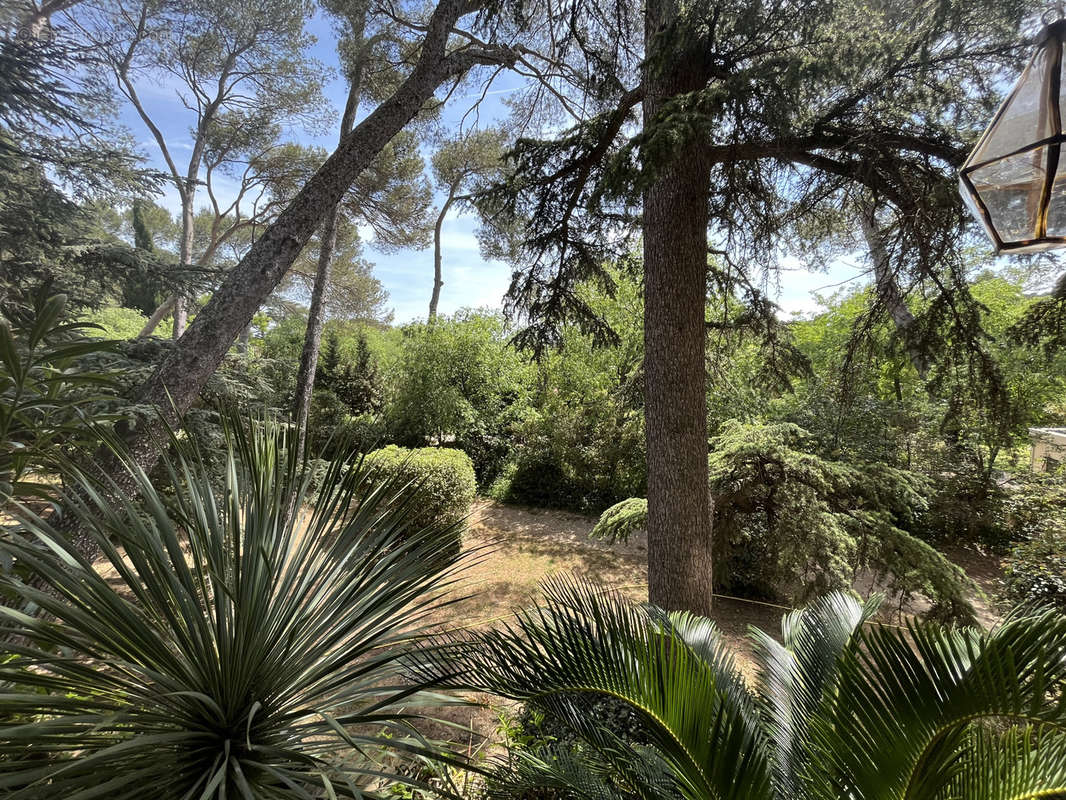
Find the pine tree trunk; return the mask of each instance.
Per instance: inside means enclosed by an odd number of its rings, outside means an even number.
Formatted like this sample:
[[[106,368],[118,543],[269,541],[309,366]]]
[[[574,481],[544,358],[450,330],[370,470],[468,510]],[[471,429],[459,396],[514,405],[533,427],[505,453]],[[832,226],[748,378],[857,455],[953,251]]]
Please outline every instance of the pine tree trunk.
[[[318,263],[310,301],[307,324],[297,377],[293,414],[295,426],[297,459],[302,459],[304,454],[310,405],[315,382],[324,320],[325,305],[324,300],[325,290],[329,282],[333,255],[336,246],[338,209],[335,207],[328,216],[322,231]]]
[[[337,240],[337,229],[341,207],[337,202],[327,215],[322,228],[318,262],[309,305],[308,319],[297,377],[293,414],[295,427],[297,459],[303,459],[306,443],[308,418],[315,381],[325,313],[325,293],[330,280],[333,257]],[[340,142],[353,130],[361,89],[361,65],[352,81],[341,123]]]
[[[434,228],[434,280],[429,307],[428,319],[431,323],[436,320],[441,289],[443,285],[442,274],[442,226],[447,213],[453,203],[458,186],[453,184],[449,189],[449,193],[445,202],[440,209]]]
[[[174,306],[174,296],[171,296],[156,308],[152,315],[142,329],[138,334],[138,338],[143,338],[151,335],[166,316],[170,313]]]
[[[710,167],[703,143],[694,139],[683,146],[672,163],[658,169],[644,196],[645,344],[645,386],[648,475],[648,547],[649,601],[661,607],[708,614],[713,599],[711,510],[708,487],[708,459],[705,384],[705,315]],[[704,86],[705,78],[688,65],[668,61],[648,70],[645,79],[644,121],[647,129],[667,98]],[[673,0],[651,0],[646,11],[646,42],[652,54],[657,35],[679,13]]]
[[[187,300],[184,296],[176,295],[173,304],[173,323],[172,338],[179,339],[186,329],[188,318],[188,307]]]
[[[195,199],[195,184],[192,180],[186,183],[186,190],[183,196],[182,213],[182,237],[179,247],[179,262],[184,270],[191,265],[195,231],[194,205]],[[176,294],[173,303],[173,328],[172,335],[174,339],[180,338],[186,330],[188,317],[188,298],[180,294]]]

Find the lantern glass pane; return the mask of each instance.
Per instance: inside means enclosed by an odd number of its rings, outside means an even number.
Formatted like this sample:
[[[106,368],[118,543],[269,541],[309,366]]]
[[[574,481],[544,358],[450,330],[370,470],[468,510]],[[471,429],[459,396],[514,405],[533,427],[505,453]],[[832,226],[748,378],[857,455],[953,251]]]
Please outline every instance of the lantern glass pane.
[[[1048,211],[1046,235],[1050,237],[1066,237],[1066,176],[1064,160],[1066,153],[1061,153],[1058,168],[1052,187]]]
[[[979,207],[973,194],[964,181],[960,177],[959,184],[959,190],[966,206],[974,218],[981,223],[989,237],[995,240],[994,233],[989,221],[983,212]]]
[[[1005,243],[1029,240],[1036,237],[1039,208],[1046,168],[1047,147],[1040,147],[1025,153],[995,161],[970,173],[970,178],[978,194],[988,211],[993,226]]]
[[[1055,122],[1048,111],[1046,82],[1051,48],[1060,46],[1057,41],[1051,41],[1045,46],[1040,47],[1027,67],[983,139],[968,160],[972,164],[977,164],[1015,152],[1022,146],[1040,141],[1055,134]]]

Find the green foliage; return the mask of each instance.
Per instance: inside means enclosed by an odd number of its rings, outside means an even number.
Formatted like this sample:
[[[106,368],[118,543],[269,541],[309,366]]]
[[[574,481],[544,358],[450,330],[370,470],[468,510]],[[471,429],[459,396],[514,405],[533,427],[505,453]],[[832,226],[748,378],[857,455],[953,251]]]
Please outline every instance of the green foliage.
[[[863,603],[837,592],[783,617],[780,639],[754,629],[749,636],[758,669],[751,680],[741,674],[717,626],[710,619],[638,605],[592,584],[556,579],[544,585],[544,606],[517,613],[511,624],[456,641],[419,673],[465,690],[488,691],[519,702],[572,732],[580,743],[513,748],[490,783],[493,797],[659,798],[769,800],[868,798],[872,800],[918,800],[1034,798],[1066,793],[1066,707],[1060,692],[1066,680],[1066,617],[1056,613],[1018,614],[988,633],[927,623],[900,628],[872,623],[878,601]],[[604,699],[630,708],[641,735],[618,735],[612,723],[589,711]]]
[[[363,244],[358,235],[357,221],[343,214],[338,218],[337,235],[331,265],[330,280],[325,289],[325,308],[330,319],[355,321],[365,323],[388,323],[391,319],[391,312],[387,309],[388,294],[373,273],[373,265],[363,255]],[[320,232],[316,232],[279,287],[278,295],[285,296],[297,293],[308,296],[312,290],[318,266],[318,258],[322,243]],[[403,231],[396,231],[395,236],[402,237]]]
[[[66,295],[49,295],[39,292],[33,313],[21,319],[0,319],[0,506],[14,496],[48,493],[49,487],[40,480],[53,471],[64,454],[93,448],[98,439],[93,427],[114,418],[103,412],[103,401],[114,396],[117,377],[113,369],[87,369],[82,364],[87,355],[111,352],[114,343],[87,336],[91,326],[65,321]]]
[[[308,445],[313,452],[325,455],[325,450],[334,436],[334,432],[346,421],[349,415],[348,410],[336,395],[329,390],[316,388],[312,395],[311,404],[308,417],[309,439]]]
[[[213,471],[217,485],[221,486],[225,479],[225,437],[222,423],[224,415],[234,413],[243,414],[247,417],[283,416],[288,409],[279,405],[285,396],[271,380],[282,371],[277,364],[266,358],[251,360],[237,353],[230,353],[205,384],[195,404],[183,416],[183,427],[186,434],[197,443],[205,465]],[[153,374],[160,364],[177,345],[173,340],[151,337],[116,343],[114,357],[107,364],[113,371],[117,387],[116,394],[105,408],[135,426],[157,412],[154,408],[138,403],[136,391]],[[82,365],[83,369],[94,369],[95,360],[88,360]]]
[[[441,143],[432,158],[432,170],[438,189],[447,197],[440,211],[440,220],[454,202],[466,209],[473,205],[472,199],[481,190],[502,174],[508,137],[504,130],[491,128],[473,128]],[[487,223],[481,226],[477,232],[483,258],[507,257],[510,243],[493,224]]]
[[[560,350],[545,353],[536,366],[537,376],[530,403],[533,407],[519,429],[520,444],[508,483],[497,488],[498,495],[511,502],[595,512],[632,495],[644,493],[646,482],[643,412],[643,330],[641,323],[643,305],[639,281],[619,268],[610,269],[615,281],[613,296],[586,285],[580,289],[581,299],[615,327],[619,337],[615,345],[604,348],[574,325],[563,328]]]
[[[0,146],[0,312],[7,314],[32,313],[36,292],[63,290],[71,312],[98,308],[117,299],[128,281],[140,278],[164,280],[162,276],[169,266],[153,254],[134,250],[97,227],[91,208],[78,205],[52,183],[39,165],[15,155],[5,154]],[[185,270],[168,280],[190,281],[193,277]],[[10,177],[2,177],[9,167]]]
[[[25,22],[21,17],[29,10],[25,6],[18,8],[18,21],[2,20],[6,34],[0,40],[0,186],[17,181],[19,172],[31,172],[41,176],[47,173],[80,198],[122,191],[141,192],[157,188],[158,175],[139,168],[140,159],[131,144],[113,127],[109,112],[114,102],[107,82],[99,80],[97,59],[89,57],[84,42],[71,41],[78,35],[67,26],[59,37],[31,38],[9,34]]]
[[[432,169],[439,188],[447,191],[450,187],[459,192],[468,182],[483,182],[496,175],[501,170],[507,137],[505,131],[489,128],[485,129],[474,129],[454,139],[442,143],[432,157]]]
[[[162,282],[157,277],[150,275],[134,275],[129,278],[122,287],[122,304],[125,308],[140,312],[146,318],[151,316],[157,307],[164,299]],[[131,210],[131,225],[134,235],[134,245],[136,249],[150,253],[155,251],[155,233],[152,229],[152,223],[158,221],[151,218],[160,216],[158,212],[163,210],[140,199],[134,199]],[[172,226],[173,222],[164,210],[164,218],[161,222],[165,226]]]
[[[925,483],[917,476],[872,463],[859,466],[821,458],[811,453],[812,438],[805,430],[791,424],[747,425],[730,422],[713,441],[709,462],[711,486],[715,500],[714,521],[719,550],[733,568],[723,577],[722,586],[800,598],[807,593],[850,586],[862,564],[860,556],[870,538],[882,538],[885,530],[906,522],[924,503]]]
[[[354,360],[342,364],[340,349],[340,337],[334,328],[327,335],[316,375],[315,391],[323,390],[332,392],[351,414],[356,415],[380,413],[383,407],[381,379],[377,361],[371,354],[365,331],[360,331],[357,336]]]
[[[334,435],[338,441],[348,442],[350,447],[361,452],[368,452],[378,447],[384,442],[386,435],[386,425],[384,420],[380,415],[366,414],[347,416],[341,423]]]
[[[391,386],[387,412],[392,440],[408,445],[454,442],[464,449],[469,438],[475,444],[470,449],[482,486],[491,483],[502,460],[485,439],[489,435],[507,437],[524,415],[530,377],[529,365],[508,344],[509,332],[500,314],[488,312],[462,311],[450,318],[439,317],[433,324],[414,324],[404,327],[400,351],[396,354],[389,379]]]
[[[249,433],[236,414],[226,421],[225,484],[219,488],[192,443],[174,438],[174,457],[163,457],[169,495],[116,446],[121,471],[134,481],[135,493],[118,492],[113,481],[73,470],[66,476],[74,490],[61,498],[114,577],[97,570],[67,536],[25,507],[16,510],[21,533],[0,540],[0,552],[38,574],[33,586],[4,575],[0,587],[46,612],[36,617],[0,606],[0,785],[22,798],[78,797],[105,792],[117,798],[239,798],[375,797],[384,782],[407,782],[396,754],[432,752],[410,723],[421,702],[421,686],[403,681],[399,663],[421,637],[419,631],[452,578],[454,561],[438,545],[449,524],[417,525],[410,519],[415,502],[400,480],[384,480],[341,460],[328,468],[313,509],[288,514],[292,498],[300,509],[309,495],[311,477],[296,463],[283,426],[255,420]]]
[[[647,518],[647,500],[642,498],[629,498],[609,508],[602,513],[590,534],[592,538],[603,540],[612,543],[619,541],[627,541],[633,534],[646,528]]]
[[[714,518],[715,584],[723,592],[796,602],[832,590],[849,589],[861,574],[888,580],[887,587],[905,599],[919,593],[933,601],[932,616],[968,621],[974,617],[970,599],[978,590],[962,571],[925,542],[909,533],[926,507],[927,481],[918,475],[875,462],[855,463],[826,459],[812,452],[814,443],[809,433],[792,424],[745,425],[731,420],[712,441],[709,469]],[[606,510],[591,534],[609,540],[624,539],[644,525],[648,506],[643,499],[629,499]]]
[[[824,300],[825,312],[793,324],[795,340],[812,364],[813,376],[794,382],[795,393],[770,400],[768,416],[798,423],[817,437],[819,450],[830,458],[874,460],[923,474],[931,483],[929,506],[918,525],[924,539],[1004,546],[1010,527],[1003,523],[1004,496],[997,483],[997,470],[1018,470],[1017,453],[1028,446],[1027,426],[1056,424],[1061,418],[1060,402],[1066,390],[1066,363],[1061,356],[1048,357],[1039,346],[1023,346],[1011,341],[1008,334],[1035,301],[1026,294],[1022,277],[981,272],[973,276],[970,293],[980,305],[982,368],[968,343],[951,334],[941,337],[929,358],[931,365],[923,376],[901,346],[899,332],[890,322],[869,320],[869,289]],[[995,398],[990,396],[981,369],[994,371],[998,387]],[[910,302],[916,314],[923,315],[932,301],[919,295]],[[857,330],[864,330],[865,345],[857,349],[852,341]]]
[[[110,339],[127,340],[136,338],[144,327],[148,319],[137,310],[126,307],[114,306],[105,306],[96,311],[88,312],[83,315],[83,320],[87,323],[96,327],[100,335]],[[173,323],[169,320],[165,320],[155,330],[155,334],[166,337],[170,335],[170,330]]]
[[[596,512],[624,497],[643,492],[646,484],[643,417],[623,396],[624,391],[596,390],[586,384],[589,394],[581,395],[576,382],[563,381],[554,385],[550,383],[535,412],[528,415],[521,429],[522,443],[502,498],[509,502],[569,509],[581,512]]]
[[[381,444],[386,436],[386,425],[382,416],[381,383],[377,360],[371,355],[365,332],[360,330],[355,341],[354,361],[348,360],[348,354],[342,353],[341,334],[335,325],[329,329],[320,355],[308,421],[309,433],[309,448],[323,457],[330,458],[336,445],[340,443],[364,453]]]
[[[1066,485],[1062,468],[1053,473],[1022,473],[1013,480],[1007,503],[1007,519],[1016,542],[1005,561],[1005,586],[1007,595],[1012,601],[1052,605],[1066,612]]]
[[[369,167],[356,178],[344,201],[344,205],[350,217],[373,229],[375,248],[384,249],[407,247],[420,249],[428,245],[431,226],[429,215],[432,193],[428,179],[423,174],[425,165],[420,150],[420,140],[415,131],[407,130],[399,133],[388,142]]]
[[[472,460],[461,450],[446,448],[420,448],[411,450],[393,445],[389,445],[366,455],[366,465],[369,470],[389,475],[399,482],[412,484],[415,488],[416,508],[412,510],[412,523],[416,526],[448,525],[454,535],[453,546],[458,552],[461,524],[468,514],[476,493],[476,481]]]

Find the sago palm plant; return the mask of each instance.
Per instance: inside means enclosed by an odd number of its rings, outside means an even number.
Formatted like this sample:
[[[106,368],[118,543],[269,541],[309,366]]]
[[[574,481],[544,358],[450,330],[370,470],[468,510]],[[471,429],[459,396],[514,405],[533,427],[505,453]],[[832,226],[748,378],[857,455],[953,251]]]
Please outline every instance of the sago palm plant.
[[[411,488],[367,476],[358,462],[329,466],[310,513],[288,513],[310,499],[311,479],[290,454],[283,426],[260,422],[249,432],[231,418],[227,426],[226,476],[222,487],[191,445],[175,437],[176,456],[166,458],[167,491],[160,489],[125,456],[119,459],[135,476],[140,497],[115,500],[108,481],[72,471],[67,476],[75,490],[62,501],[105,554],[102,563],[90,564],[47,519],[20,508],[20,529],[0,542],[2,553],[40,576],[30,585],[9,573],[0,580],[10,603],[0,613],[0,796],[73,800],[358,797],[393,778],[387,753],[426,754],[429,747],[410,723],[424,688],[402,678],[397,663],[423,635],[427,619],[455,578],[454,561],[438,543],[454,531],[410,525]],[[25,615],[27,601],[44,613]]]
[[[544,607],[519,613],[512,624],[436,651],[418,668],[423,677],[435,675],[457,687],[486,690],[523,702],[576,732],[580,747],[515,748],[490,784],[490,797],[753,799],[757,800],[962,800],[1066,797],[1066,617],[1053,612],[1016,615],[989,633],[927,625],[898,628],[871,623],[876,606],[837,593],[784,617],[780,642],[758,630],[751,633],[758,674],[749,687],[710,620],[636,605],[584,583],[560,580],[546,584]],[[639,728],[620,732],[597,718],[605,697],[632,710]]]

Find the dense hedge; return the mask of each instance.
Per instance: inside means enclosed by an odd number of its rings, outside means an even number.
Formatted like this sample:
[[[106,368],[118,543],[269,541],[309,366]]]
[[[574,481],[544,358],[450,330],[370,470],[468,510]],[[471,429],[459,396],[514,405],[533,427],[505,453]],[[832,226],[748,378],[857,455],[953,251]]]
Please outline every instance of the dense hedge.
[[[563,454],[538,450],[527,446],[517,459],[502,469],[487,493],[501,502],[547,508],[558,508],[588,514],[596,514],[628,497],[646,492],[646,476],[642,465],[632,469],[620,458],[607,467],[590,462],[576,463]],[[585,449],[598,454],[603,451],[596,443]],[[636,452],[643,459],[643,451]]]
[[[1053,473],[1020,473],[1014,477],[1008,502],[1006,524],[1016,542],[1004,562],[1006,592],[1011,603],[1031,603],[1054,606],[1066,612],[1066,468]]]
[[[460,522],[468,513],[476,492],[476,481],[472,460],[462,450],[445,448],[425,448],[409,449],[391,445],[369,453],[366,458],[368,468],[383,470],[417,486],[419,496],[415,507],[414,526],[421,527],[436,523],[452,524]]]

